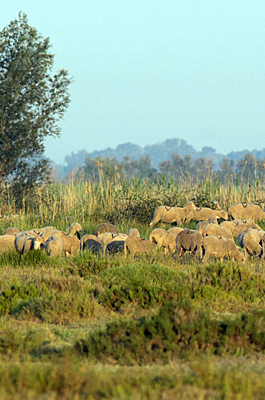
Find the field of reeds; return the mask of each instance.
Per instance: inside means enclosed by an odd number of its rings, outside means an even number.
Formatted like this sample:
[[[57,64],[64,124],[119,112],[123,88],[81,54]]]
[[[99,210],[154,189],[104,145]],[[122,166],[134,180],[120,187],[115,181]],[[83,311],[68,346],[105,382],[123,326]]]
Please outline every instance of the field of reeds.
[[[123,256],[97,256],[87,252],[71,258],[51,259],[38,249],[22,257],[15,252],[3,254],[0,258],[0,399],[39,399],[44,400],[67,399],[259,399],[265,399],[265,262],[257,258],[249,258],[244,265],[226,261],[212,260],[204,264],[188,255],[179,260],[158,250],[155,255],[127,259]],[[149,225],[154,210],[158,205],[181,206],[192,199],[198,207],[227,208],[232,204],[240,202],[252,202],[263,206],[265,201],[264,185],[258,181],[252,186],[232,182],[224,187],[216,181],[188,183],[162,179],[155,184],[137,179],[121,180],[117,177],[112,182],[103,180],[99,183],[73,182],[68,185],[56,184],[40,188],[30,199],[25,193],[24,207],[18,210],[8,190],[0,194],[0,235],[7,227],[17,226],[25,230],[50,225],[65,230],[68,223],[63,217],[69,216],[82,225],[84,234],[93,233],[100,222],[114,222],[124,233],[128,228],[137,227],[142,237],[148,238],[151,231]],[[195,228],[195,222],[190,222],[187,227]],[[265,223],[259,225],[264,229]]]

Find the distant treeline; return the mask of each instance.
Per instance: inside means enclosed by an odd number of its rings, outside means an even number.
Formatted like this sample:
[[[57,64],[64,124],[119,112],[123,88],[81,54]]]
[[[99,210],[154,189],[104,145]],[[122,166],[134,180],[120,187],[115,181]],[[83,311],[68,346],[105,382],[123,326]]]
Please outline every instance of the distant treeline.
[[[170,161],[164,161],[159,164],[157,169],[153,167],[151,158],[147,155],[141,157],[139,161],[135,160],[129,156],[124,156],[119,163],[116,156],[112,158],[108,157],[104,158],[98,157],[94,159],[86,157],[83,166],[78,168],[77,171],[72,170],[71,173],[66,175],[61,179],[63,183],[73,182],[73,180],[85,181],[90,180],[96,182],[107,179],[112,180],[116,178],[120,179],[137,176],[141,179],[148,179],[155,182],[159,176],[166,176],[174,177],[175,180],[182,180],[189,181],[191,184],[199,180],[216,179],[221,183],[225,184],[230,182],[239,183],[251,183],[257,180],[263,180],[265,176],[265,159],[256,159],[252,154],[248,153],[240,160],[234,161],[224,157],[220,164],[220,169],[216,170],[212,159],[207,159],[204,157],[193,159],[189,154],[182,157],[179,154],[173,153]]]
[[[250,181],[253,177],[262,177],[262,167],[265,156],[265,149],[248,151],[248,150],[232,152],[225,155],[217,153],[215,149],[207,146],[203,147],[201,151],[197,151],[184,140],[175,138],[166,140],[162,142],[142,147],[132,143],[126,143],[118,145],[115,149],[108,148],[104,150],[96,151],[90,153],[85,150],[81,150],[76,153],[73,152],[65,157],[63,165],[53,163],[53,167],[56,172],[56,180],[66,179],[64,178],[72,172],[76,175],[78,171],[86,169],[88,175],[97,177],[97,159],[102,165],[106,165],[106,169],[116,165],[118,173],[125,174],[132,176],[138,175],[151,177],[159,173],[168,173],[173,174],[177,177],[179,174],[190,178],[199,176],[204,177],[210,172],[216,171],[218,176],[228,176],[232,174],[241,175],[243,168],[241,165],[241,160],[248,161],[252,166],[250,169],[255,171],[249,175]],[[248,160],[244,158],[247,154],[254,157]],[[244,175],[249,169],[249,164],[244,170]],[[256,169],[253,163],[257,162]]]

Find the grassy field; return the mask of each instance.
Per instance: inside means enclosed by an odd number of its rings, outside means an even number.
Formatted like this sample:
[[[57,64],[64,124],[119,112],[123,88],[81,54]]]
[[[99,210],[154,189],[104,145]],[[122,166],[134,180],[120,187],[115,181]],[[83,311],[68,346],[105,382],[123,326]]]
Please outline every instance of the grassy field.
[[[119,256],[112,257],[96,256],[87,252],[72,258],[50,259],[41,251],[35,251],[22,258],[15,252],[2,255],[0,259],[0,399],[39,399],[43,400],[72,399],[265,399],[265,274],[264,261],[252,257],[243,265],[227,261],[212,260],[204,264],[188,255],[179,260],[160,251],[149,257],[138,257],[132,260]],[[68,216],[81,223],[85,234],[94,232],[98,223],[108,221],[116,224],[122,232],[136,226],[142,236],[148,238],[151,231],[149,225],[154,209],[159,205],[184,205],[186,201],[193,200],[197,206],[214,206],[213,202],[226,209],[233,203],[250,201],[262,205],[265,198],[263,186],[258,182],[251,188],[233,184],[222,186],[217,182],[195,183],[191,186],[184,183],[162,180],[155,185],[137,180],[121,181],[117,178],[114,182],[60,184],[44,187],[31,199],[25,198],[24,210],[17,210],[11,197],[1,197],[0,235],[10,226],[19,226],[22,230],[52,225],[64,231],[68,223],[63,217]],[[188,226],[194,228],[196,223],[190,222]],[[3,217],[10,214],[18,216]]]

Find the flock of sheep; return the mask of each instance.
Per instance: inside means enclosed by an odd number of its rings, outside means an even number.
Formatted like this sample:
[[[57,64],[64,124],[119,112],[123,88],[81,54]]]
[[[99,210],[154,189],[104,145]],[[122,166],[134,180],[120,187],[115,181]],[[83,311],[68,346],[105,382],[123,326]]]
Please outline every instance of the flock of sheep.
[[[67,225],[66,232],[60,231],[51,226],[43,228],[24,231],[16,227],[9,227],[0,238],[0,254],[14,249],[24,256],[30,251],[43,248],[48,256],[72,256],[88,249],[94,253],[113,254],[117,252],[132,256],[138,253],[152,253],[156,248],[163,248],[165,253],[171,252],[175,257],[180,257],[186,252],[196,255],[204,262],[210,257],[222,259],[227,257],[243,262],[248,255],[255,255],[265,259],[265,232],[255,223],[265,220],[265,213],[259,206],[252,204],[237,204],[232,206],[227,210],[213,210],[209,208],[197,208],[193,202],[188,202],[183,208],[162,206],[155,209],[150,225],[153,229],[148,240],[141,237],[136,228],[132,228],[122,234],[118,227],[109,223],[100,223],[96,229],[95,235],[89,234],[83,235],[81,224],[74,222]],[[181,225],[191,220],[197,221],[196,230],[182,228]],[[178,225],[167,230],[153,227],[159,222],[163,224],[174,223]],[[234,237],[238,237],[239,248],[234,241]],[[219,226],[218,219],[224,220]]]

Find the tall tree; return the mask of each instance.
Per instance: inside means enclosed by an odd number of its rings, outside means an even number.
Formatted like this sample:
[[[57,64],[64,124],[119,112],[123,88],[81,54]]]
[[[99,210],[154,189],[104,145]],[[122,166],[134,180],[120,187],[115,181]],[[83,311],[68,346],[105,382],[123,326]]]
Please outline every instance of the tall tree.
[[[27,16],[19,12],[19,16],[0,32],[0,185],[7,184],[18,197],[22,191],[31,189],[48,179],[50,171],[49,160],[44,158],[44,139],[48,136],[57,136],[61,133],[57,123],[62,117],[70,101],[68,87],[71,81],[66,70],[62,69],[55,75],[51,75],[54,59],[54,55],[50,53],[50,46],[49,38],[44,38],[32,27],[28,23]]]

